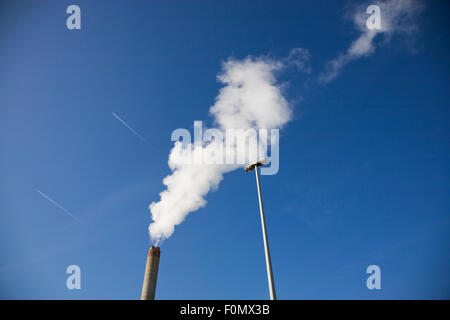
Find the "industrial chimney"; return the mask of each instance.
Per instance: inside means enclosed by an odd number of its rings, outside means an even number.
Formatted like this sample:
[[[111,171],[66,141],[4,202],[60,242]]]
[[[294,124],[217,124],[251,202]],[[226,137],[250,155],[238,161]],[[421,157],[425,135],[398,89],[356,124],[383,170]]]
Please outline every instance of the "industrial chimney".
[[[147,262],[146,266],[144,279],[141,297],[141,300],[154,300],[156,287],[160,256],[160,247],[151,246],[148,252]]]

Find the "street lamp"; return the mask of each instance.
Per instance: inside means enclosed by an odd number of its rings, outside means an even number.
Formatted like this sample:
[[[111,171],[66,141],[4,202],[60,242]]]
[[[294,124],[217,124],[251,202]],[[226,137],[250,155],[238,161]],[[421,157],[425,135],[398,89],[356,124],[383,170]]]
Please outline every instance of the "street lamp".
[[[261,193],[259,177],[258,168],[259,167],[268,163],[267,158],[257,162],[249,165],[245,167],[245,171],[248,172],[255,170],[257,186],[258,195],[260,211],[261,220],[263,237],[264,243],[265,255],[267,272],[269,289],[270,297],[271,300],[276,300],[276,295],[274,282],[272,268],[268,239],[266,228],[264,213],[262,198]]]

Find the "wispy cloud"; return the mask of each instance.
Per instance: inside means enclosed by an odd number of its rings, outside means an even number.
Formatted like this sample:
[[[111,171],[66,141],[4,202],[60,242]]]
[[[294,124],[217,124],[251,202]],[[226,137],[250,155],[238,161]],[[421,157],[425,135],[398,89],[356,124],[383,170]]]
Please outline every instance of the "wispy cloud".
[[[281,60],[288,66],[293,66],[300,71],[304,72],[308,74],[312,72],[312,69],[309,64],[311,57],[309,50],[302,48],[293,48],[285,59]]]
[[[418,13],[422,10],[423,5],[415,0],[386,0],[384,1],[376,1],[359,5],[355,8],[354,13],[351,17],[356,27],[360,32],[359,37],[353,41],[347,51],[337,56],[326,64],[326,70],[320,74],[319,81],[323,83],[327,83],[333,80],[350,61],[371,55],[375,51],[376,47],[374,40],[378,34],[383,35],[386,43],[393,34],[402,34],[408,36],[413,35],[417,30],[416,22]],[[377,29],[369,30],[366,25],[366,21],[369,16],[366,11],[369,4],[375,4],[379,6],[381,19],[381,29]]]
[[[65,208],[59,204],[54,200],[39,190],[37,190],[37,192],[49,201],[55,205],[69,215],[74,219],[80,222],[80,221],[75,215]]]
[[[143,141],[145,141],[145,139],[135,130],[122,119],[113,112],[112,111],[112,115],[117,119],[133,133],[139,138]]]

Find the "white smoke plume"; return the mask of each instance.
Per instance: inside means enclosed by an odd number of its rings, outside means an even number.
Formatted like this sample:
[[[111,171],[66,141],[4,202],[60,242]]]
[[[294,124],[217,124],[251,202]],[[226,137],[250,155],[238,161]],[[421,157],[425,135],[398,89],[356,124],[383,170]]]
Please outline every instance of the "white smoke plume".
[[[294,65],[307,71],[307,52],[300,49],[295,49],[288,58],[277,61],[264,57],[260,58],[248,57],[242,60],[230,59],[223,64],[222,71],[217,77],[218,81],[224,85],[217,96],[214,104],[209,111],[218,127],[223,130],[230,129],[237,129],[282,128],[292,117],[292,112],[290,106],[282,92],[282,85],[277,82],[276,73],[288,65]],[[162,180],[167,189],[161,192],[159,201],[151,203],[149,207],[153,221],[149,227],[151,239],[157,243],[168,238],[173,234],[175,226],[183,222],[188,214],[206,205],[205,197],[208,192],[217,188],[225,173],[241,167],[243,165],[221,164],[189,164],[187,158],[191,156],[191,147],[195,153],[200,152],[201,146],[189,143],[185,145],[177,141],[170,153],[168,163],[172,173]],[[220,152],[220,146],[213,141],[207,145],[203,144],[203,155],[212,156]],[[235,145],[231,144],[226,146],[225,154],[232,152],[240,152]]]
[[[410,36],[415,33],[417,29],[416,22],[417,17],[422,8],[422,4],[415,0],[387,0],[385,1],[373,1],[357,7],[354,12],[352,19],[356,27],[360,32],[359,37],[353,41],[348,50],[326,64],[326,71],[319,75],[319,81],[323,83],[327,83],[333,80],[341,71],[344,66],[351,61],[372,54],[375,50],[374,40],[378,34],[383,35],[387,42],[394,33]],[[369,16],[366,12],[367,7],[373,4],[379,6],[381,19],[381,29],[374,29],[370,30],[366,25],[366,21]]]

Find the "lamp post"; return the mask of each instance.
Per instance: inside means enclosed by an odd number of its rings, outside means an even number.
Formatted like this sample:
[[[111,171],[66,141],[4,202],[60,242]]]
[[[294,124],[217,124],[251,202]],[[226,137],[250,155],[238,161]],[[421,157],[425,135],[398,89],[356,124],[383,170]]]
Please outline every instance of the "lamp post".
[[[276,295],[274,282],[272,268],[270,253],[267,233],[263,205],[259,178],[258,167],[268,163],[267,158],[257,162],[249,165],[245,167],[245,171],[248,172],[255,170],[259,203],[261,220],[263,237],[264,243],[265,254],[267,273],[269,290],[270,296],[270,300],[276,300]]]

